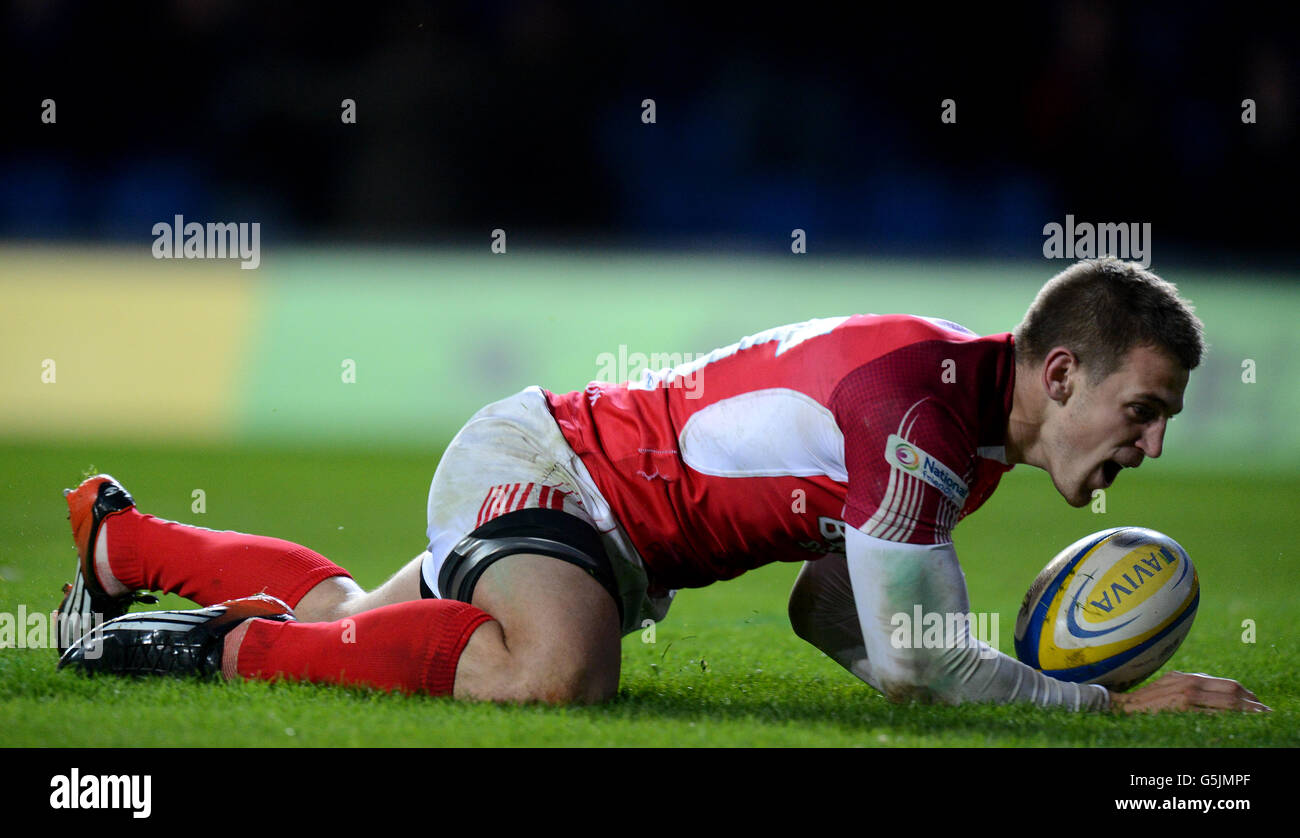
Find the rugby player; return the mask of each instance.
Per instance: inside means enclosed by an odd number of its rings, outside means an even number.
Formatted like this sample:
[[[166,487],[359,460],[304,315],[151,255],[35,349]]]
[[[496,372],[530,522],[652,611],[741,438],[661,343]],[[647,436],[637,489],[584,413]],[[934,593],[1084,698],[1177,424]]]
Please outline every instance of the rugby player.
[[[1103,259],[1077,263],[1046,282],[1015,331],[982,337],[946,320],[902,315],[859,315],[818,319],[761,332],[682,366],[563,395],[533,387],[478,411],[451,442],[433,477],[428,500],[427,548],[381,586],[367,593],[343,569],[308,548],[273,538],[192,527],[141,514],[121,484],[101,474],[66,492],[80,565],[58,611],[68,628],[87,627],[94,613],[109,619],[63,651],[59,666],[123,674],[182,673],[343,683],[492,701],[599,702],[617,692],[621,637],[665,616],[677,591],[721,582],[772,561],[803,561],[788,607],[794,632],[894,701],[1032,702],[1078,710],[1268,709],[1234,680],[1175,672],[1128,694],[1053,679],[969,637],[939,648],[896,648],[890,641],[895,613],[968,614],[967,591],[951,535],[957,523],[985,503],[1004,473],[1019,463],[1043,468],[1067,503],[1081,507],[1125,470],[1161,454],[1167,422],[1183,407],[1184,390],[1203,353],[1202,325],[1172,285],[1134,263]],[[161,589],[205,605],[200,610],[125,614],[131,603]]]

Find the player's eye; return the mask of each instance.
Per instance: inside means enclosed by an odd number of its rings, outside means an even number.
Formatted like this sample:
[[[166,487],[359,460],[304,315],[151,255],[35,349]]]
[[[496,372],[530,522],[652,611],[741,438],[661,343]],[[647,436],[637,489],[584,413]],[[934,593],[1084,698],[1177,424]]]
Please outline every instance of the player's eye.
[[[1151,421],[1155,418],[1156,414],[1154,410],[1148,406],[1140,403],[1136,403],[1129,406],[1133,416],[1137,421],[1145,423]]]

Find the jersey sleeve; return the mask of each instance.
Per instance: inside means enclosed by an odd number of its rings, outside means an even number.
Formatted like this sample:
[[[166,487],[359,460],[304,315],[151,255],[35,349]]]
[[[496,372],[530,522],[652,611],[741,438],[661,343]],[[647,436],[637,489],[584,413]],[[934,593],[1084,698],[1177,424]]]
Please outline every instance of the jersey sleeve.
[[[937,357],[931,364],[919,357],[895,358],[887,356],[853,370],[836,388],[831,397],[831,407],[844,438],[847,485],[844,514],[845,523],[873,537],[908,544],[939,544],[952,542],[951,532],[966,501],[976,445],[973,431],[962,410],[937,384],[941,373]]]
[[[1110,694],[1104,687],[1056,680],[991,647],[971,634],[969,619],[950,619],[970,614],[965,582],[952,544],[913,545],[873,538],[854,528],[846,532],[847,567],[863,638],[863,647],[869,667],[847,664],[852,672],[870,672],[869,682],[891,698],[949,703],[984,702],[995,703],[1026,702],[1046,707],[1057,706],[1076,710],[1101,710],[1110,707]],[[944,628],[936,642],[916,642],[917,633],[899,629],[919,613],[924,621],[936,614]]]

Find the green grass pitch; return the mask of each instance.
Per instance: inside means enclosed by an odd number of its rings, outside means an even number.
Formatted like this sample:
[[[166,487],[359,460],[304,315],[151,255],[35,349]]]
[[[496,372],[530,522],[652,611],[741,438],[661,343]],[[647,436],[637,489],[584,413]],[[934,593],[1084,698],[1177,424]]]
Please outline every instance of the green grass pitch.
[[[893,705],[792,634],[785,613],[785,599],[798,567],[772,564],[735,581],[682,592],[650,644],[637,634],[624,638],[622,681],[616,700],[596,707],[494,706],[289,683],[93,680],[55,671],[52,649],[0,649],[0,746],[774,746],[1300,746],[1300,695],[1294,597],[1300,586],[1300,563],[1289,532],[1300,478],[1162,472],[1155,462],[1120,477],[1102,514],[1068,508],[1041,472],[1023,466],[1010,473],[990,502],[955,531],[974,610],[999,614],[999,648],[1011,653],[1015,614],[1029,581],[1058,550],[1086,533],[1121,524],[1142,524],[1171,534],[1187,548],[1201,575],[1202,597],[1195,627],[1168,667],[1235,677],[1275,711],[1266,715],[1167,714],[1126,718],[1024,707]],[[364,586],[376,585],[423,548],[424,503],[439,450],[284,449],[8,443],[0,451],[0,612],[53,610],[76,562],[60,491],[91,467],[118,475],[146,512],[189,523],[273,535],[308,545],[348,568]],[[205,492],[206,513],[191,512],[195,488]],[[159,607],[192,607],[176,597],[165,597]],[[1255,642],[1243,642],[1246,620],[1254,621]]]

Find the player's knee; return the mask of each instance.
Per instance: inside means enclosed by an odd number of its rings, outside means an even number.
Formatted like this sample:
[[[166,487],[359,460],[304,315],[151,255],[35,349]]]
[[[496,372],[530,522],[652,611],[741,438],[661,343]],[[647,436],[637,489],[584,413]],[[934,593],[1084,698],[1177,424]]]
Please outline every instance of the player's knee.
[[[367,595],[349,576],[335,576],[323,580],[302,596],[294,607],[294,617],[301,622],[331,622],[352,616],[366,609],[363,605]]]
[[[516,700],[560,705],[600,703],[609,700],[616,694],[618,678],[617,670],[610,672],[610,668],[577,658],[567,658],[558,660],[529,662],[523,669],[522,676],[516,684]]]
[[[618,681],[618,656],[593,656],[581,650],[550,644],[533,645],[523,642],[508,647],[501,626],[493,621],[472,637],[457,669],[455,693],[457,697],[506,703],[589,704],[608,700],[616,694]]]

